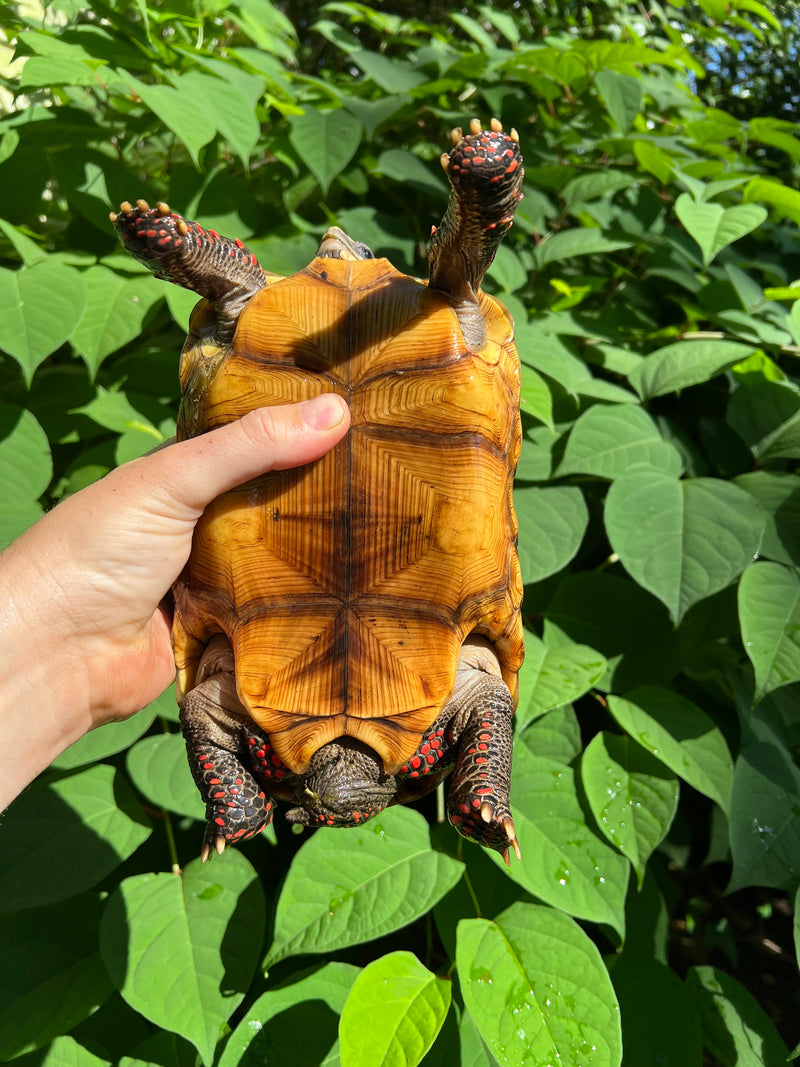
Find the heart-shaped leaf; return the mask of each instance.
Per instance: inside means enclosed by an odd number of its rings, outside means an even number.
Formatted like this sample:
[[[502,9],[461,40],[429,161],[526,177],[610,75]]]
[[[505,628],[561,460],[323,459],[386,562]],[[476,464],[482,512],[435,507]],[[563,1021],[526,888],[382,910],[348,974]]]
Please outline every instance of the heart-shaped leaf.
[[[677,198],[675,205],[676,214],[688,232],[701,248],[704,265],[708,265],[719,252],[763,223],[767,216],[766,209],[756,204],[743,204],[724,209],[719,203],[695,201],[687,192]]]

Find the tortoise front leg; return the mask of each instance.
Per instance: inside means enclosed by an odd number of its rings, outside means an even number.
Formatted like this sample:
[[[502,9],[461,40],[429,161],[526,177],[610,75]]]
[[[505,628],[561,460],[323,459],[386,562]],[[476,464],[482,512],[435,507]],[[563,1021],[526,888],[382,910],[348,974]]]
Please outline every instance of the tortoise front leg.
[[[245,840],[261,832],[272,820],[274,803],[256,777],[278,779],[287,775],[287,771],[273,752],[267,736],[247,716],[237,697],[233,675],[227,671],[210,676],[185,696],[180,711],[180,720],[190,766],[195,782],[206,804],[207,823],[201,854],[202,862],[207,861],[213,849],[220,855],[227,845]]]
[[[119,214],[111,212],[110,217],[126,250],[158,277],[188,289],[207,299],[214,307],[217,317],[216,335],[219,343],[231,341],[241,311],[251,296],[267,284],[268,278],[255,257],[241,241],[224,237],[172,212],[167,204],[159,202],[154,209],[144,200],[139,200],[135,207],[126,201],[121,205]]]
[[[516,130],[506,134],[498,120],[492,119],[489,130],[484,130],[475,118],[466,137],[458,127],[451,132],[452,150],[440,158],[451,185],[451,193],[445,215],[439,227],[433,231],[429,251],[429,287],[447,294],[453,302],[467,344],[474,348],[480,347],[485,339],[486,327],[478,308],[478,294],[484,276],[492,262],[499,246],[512,224],[515,211],[522,196],[523,167]]]

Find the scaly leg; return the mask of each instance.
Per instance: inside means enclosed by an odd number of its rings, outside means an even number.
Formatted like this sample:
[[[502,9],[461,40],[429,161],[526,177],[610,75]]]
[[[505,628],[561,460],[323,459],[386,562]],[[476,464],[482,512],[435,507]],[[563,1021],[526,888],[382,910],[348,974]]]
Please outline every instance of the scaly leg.
[[[190,766],[196,785],[206,803],[207,824],[200,858],[205,862],[213,850],[221,854],[226,846],[249,838],[262,831],[272,820],[274,804],[259,780],[279,780],[289,773],[273,751],[266,735],[251,720],[239,703],[232,673],[222,672],[210,676],[187,694],[181,706],[180,719]]]

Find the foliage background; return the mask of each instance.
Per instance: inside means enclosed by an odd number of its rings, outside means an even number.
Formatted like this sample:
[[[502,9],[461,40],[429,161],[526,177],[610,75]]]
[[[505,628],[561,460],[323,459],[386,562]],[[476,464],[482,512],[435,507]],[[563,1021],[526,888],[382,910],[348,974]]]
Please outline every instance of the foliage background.
[[[424,244],[447,199],[438,159],[450,126],[495,114],[520,131],[528,174],[519,219],[487,282],[515,312],[523,369],[524,442],[517,494],[529,637],[516,730],[514,805],[524,856],[508,870],[437,823],[435,808],[392,810],[365,828],[296,835],[286,827],[200,868],[200,808],[184,763],[171,693],[129,722],[101,729],[67,751],[3,818],[0,887],[0,1059],[29,1064],[384,1064],[669,1065],[778,1065],[800,1038],[792,908],[800,879],[800,778],[796,764],[800,683],[800,286],[796,6],[744,0],[668,4],[584,3],[425,5],[199,0],[125,3],[58,0],[48,6],[6,5],[0,157],[0,532],[5,543],[55,502],[169,436],[174,428],[178,354],[191,297],[154,280],[120,252],[106,220],[111,205],[144,195],[247,242],[272,271],[303,267],[332,220],[409,272],[425,275]]]

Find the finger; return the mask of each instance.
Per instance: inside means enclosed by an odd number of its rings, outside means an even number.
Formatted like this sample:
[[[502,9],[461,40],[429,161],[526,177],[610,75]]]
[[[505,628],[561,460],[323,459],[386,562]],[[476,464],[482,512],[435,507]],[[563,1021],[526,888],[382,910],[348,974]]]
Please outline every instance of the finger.
[[[197,437],[176,444],[119,469],[119,474],[127,478],[135,475],[144,491],[167,492],[173,504],[199,515],[210,502],[221,494],[265,472],[299,466],[317,459],[329,451],[346,433],[350,421],[349,410],[343,399],[335,394],[324,394],[304,403],[255,409],[236,421]]]

